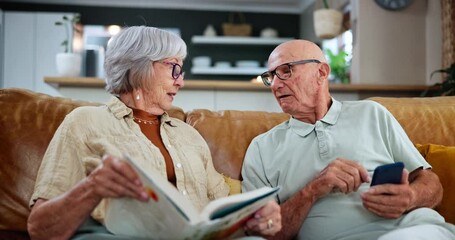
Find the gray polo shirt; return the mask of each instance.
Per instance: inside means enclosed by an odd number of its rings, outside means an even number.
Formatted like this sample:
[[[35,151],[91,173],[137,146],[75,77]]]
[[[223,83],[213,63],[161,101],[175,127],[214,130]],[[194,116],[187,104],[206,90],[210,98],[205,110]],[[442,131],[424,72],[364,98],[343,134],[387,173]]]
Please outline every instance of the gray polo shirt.
[[[431,167],[424,159],[416,149],[394,117],[381,105],[370,100],[340,102],[333,99],[333,103],[325,116],[314,124],[308,124],[292,118],[254,139],[247,150],[242,171],[243,180],[242,190],[247,191],[264,186],[281,186],[283,190],[278,194],[277,201],[281,204],[302,188],[330,163],[338,157],[357,161],[368,170],[370,177],[376,166],[400,161],[404,163],[407,170],[412,171],[420,167],[427,168]],[[338,193],[332,193],[319,200],[311,209],[300,231],[299,239],[341,239],[345,236],[368,237],[363,239],[373,239],[391,229],[398,220],[387,220],[370,212],[363,207],[360,194],[369,188],[369,183],[364,183],[357,192],[348,194]],[[442,218],[434,210],[426,209],[437,219]]]

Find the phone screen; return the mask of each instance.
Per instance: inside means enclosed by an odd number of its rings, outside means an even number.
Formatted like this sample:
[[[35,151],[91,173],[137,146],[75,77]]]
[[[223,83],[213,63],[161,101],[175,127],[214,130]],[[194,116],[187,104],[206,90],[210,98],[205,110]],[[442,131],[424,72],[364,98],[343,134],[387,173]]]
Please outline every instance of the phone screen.
[[[402,173],[404,168],[404,164],[401,162],[397,162],[395,163],[378,166],[374,171],[371,186],[382,184],[397,184],[401,183]]]

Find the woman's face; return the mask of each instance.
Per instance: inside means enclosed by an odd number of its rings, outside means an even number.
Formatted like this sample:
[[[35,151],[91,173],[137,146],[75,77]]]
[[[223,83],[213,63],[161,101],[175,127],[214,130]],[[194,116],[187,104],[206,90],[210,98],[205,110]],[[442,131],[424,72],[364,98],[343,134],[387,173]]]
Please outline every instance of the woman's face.
[[[173,58],[170,58],[159,61],[152,62],[152,66],[154,73],[151,77],[150,82],[150,90],[144,92],[145,96],[144,97],[147,109],[155,114],[162,114],[171,108],[173,100],[177,93],[180,88],[184,86],[182,67],[183,63],[182,59]]]

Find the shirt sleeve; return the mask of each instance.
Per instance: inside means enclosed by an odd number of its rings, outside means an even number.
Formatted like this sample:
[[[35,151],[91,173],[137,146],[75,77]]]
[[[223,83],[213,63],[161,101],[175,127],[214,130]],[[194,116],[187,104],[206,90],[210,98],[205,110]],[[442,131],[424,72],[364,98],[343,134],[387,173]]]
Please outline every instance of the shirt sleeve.
[[[399,123],[388,110],[383,107],[386,121],[387,125],[387,131],[388,141],[386,141],[395,162],[403,162],[407,170],[411,172],[419,168],[425,168],[423,169],[431,168],[431,166],[423,157],[416,148],[412,142],[409,138],[404,130]]]
[[[241,174],[243,179],[242,184],[242,192],[246,192],[265,186],[271,186],[268,181],[264,170],[261,155],[257,138],[254,138],[248,148],[244,160]]]
[[[73,131],[77,129],[72,128],[72,120],[67,117],[58,128],[53,137],[46,151],[39,169],[35,184],[34,192],[30,201],[29,206],[32,207],[38,198],[47,199],[52,199],[68,191],[76,184],[86,176],[84,165],[81,160],[81,153],[84,145],[81,141],[80,136]]]

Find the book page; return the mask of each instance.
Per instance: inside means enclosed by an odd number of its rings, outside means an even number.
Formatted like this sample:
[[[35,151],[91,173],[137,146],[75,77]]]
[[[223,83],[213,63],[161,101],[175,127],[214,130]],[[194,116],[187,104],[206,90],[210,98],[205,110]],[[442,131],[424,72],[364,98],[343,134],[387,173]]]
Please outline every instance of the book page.
[[[245,208],[250,205],[257,207],[247,208],[252,212],[258,209],[264,205],[274,196],[277,194],[280,189],[279,187],[275,188],[264,187],[248,192],[234,195],[218,199],[211,202],[202,210],[201,216],[205,221],[222,218],[241,209],[246,210]],[[267,201],[259,201],[264,199]]]
[[[279,192],[280,188],[263,187],[246,193],[234,195],[227,197],[218,199],[211,202],[202,210],[201,217],[205,220],[200,225],[201,231],[197,239],[223,239],[231,235],[244,225],[253,215],[256,211],[265,205]]]
[[[199,214],[195,207],[182,195],[178,191],[173,185],[156,172],[147,174],[131,159],[125,157],[130,164],[136,171],[140,177],[146,191],[150,197],[148,202],[142,202],[136,199],[128,198],[109,199],[106,204],[107,208],[106,211],[105,224],[108,230],[115,234],[138,237],[150,237],[164,239],[178,238],[185,234],[184,232],[191,228],[188,226],[197,223],[200,219]]]
[[[105,225],[108,230],[117,235],[141,238],[168,239],[221,239],[229,236],[241,227],[252,215],[256,211],[263,206],[275,196],[280,188],[274,188],[266,187],[249,192],[230,196],[211,201],[200,214],[189,200],[179,193],[177,189],[157,172],[153,171],[146,173],[132,160],[125,157],[138,174],[150,198],[148,202],[143,202],[130,198],[113,198],[107,200],[106,207]]]

